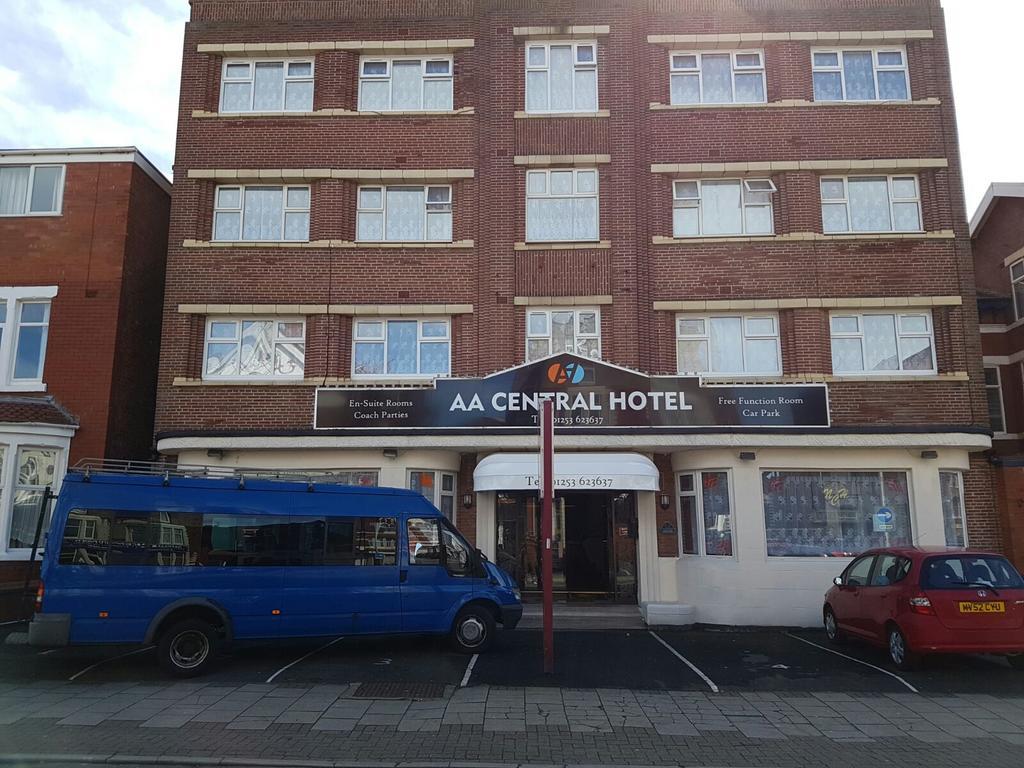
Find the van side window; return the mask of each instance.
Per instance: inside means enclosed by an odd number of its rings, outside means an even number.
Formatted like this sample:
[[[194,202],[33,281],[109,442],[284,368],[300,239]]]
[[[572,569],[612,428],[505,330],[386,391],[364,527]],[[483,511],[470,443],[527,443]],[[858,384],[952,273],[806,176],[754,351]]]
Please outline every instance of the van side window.
[[[439,525],[437,519],[408,518],[407,524],[409,565],[429,565],[436,566],[441,564],[441,553]]]
[[[346,518],[311,519],[293,522],[293,528],[297,529],[297,545],[292,561],[301,565],[369,566],[395,566],[397,561],[397,518],[380,517]]]
[[[199,559],[203,526],[202,515],[185,513],[145,512],[77,509],[70,512],[65,528],[59,559],[59,564],[76,565],[164,566],[195,566]]]
[[[288,561],[288,529],[290,521],[287,516],[265,515],[240,515],[215,514],[203,516],[203,564],[209,566],[269,566],[286,565]]]

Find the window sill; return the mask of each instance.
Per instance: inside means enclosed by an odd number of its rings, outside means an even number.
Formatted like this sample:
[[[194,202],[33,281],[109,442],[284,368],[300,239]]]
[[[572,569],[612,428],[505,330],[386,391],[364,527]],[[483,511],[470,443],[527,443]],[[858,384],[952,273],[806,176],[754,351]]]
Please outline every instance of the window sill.
[[[915,375],[844,375],[808,373],[804,374],[785,374],[773,376],[754,375],[746,376],[741,375],[721,376],[701,376],[702,382],[715,386],[728,385],[749,385],[841,383],[846,382],[856,383],[929,382],[962,382],[970,380],[966,372],[952,372],[950,373]],[[677,374],[679,376],[695,375],[699,374]]]
[[[865,106],[936,106],[941,105],[941,100],[937,98],[927,98],[913,101],[851,101],[829,102],[814,101],[799,99],[788,99],[771,102],[726,103],[718,104],[668,104],[657,102],[651,102],[648,110],[657,111],[716,109],[744,109],[820,107]]]
[[[951,372],[949,373],[897,374],[833,374],[825,377],[826,381],[838,383],[847,382],[864,383],[887,382],[965,382],[970,380],[967,372]]]
[[[24,393],[43,392],[47,391],[47,387],[45,383],[39,382],[19,384],[14,383],[0,384],[0,393]]]
[[[62,211],[55,212],[28,212],[20,213],[0,214],[0,218],[53,218],[62,216]]]
[[[227,113],[196,109],[191,111],[191,117],[198,119],[210,119],[214,118],[229,119],[272,118],[313,118],[336,117],[371,117],[378,118],[401,117],[428,117],[467,116],[475,114],[475,107],[464,107],[459,109],[447,110],[425,110],[419,111],[407,110],[385,111],[364,111],[336,108],[320,109],[306,112],[286,111]]]
[[[182,248],[256,248],[260,249],[271,248],[317,248],[321,249],[335,246],[342,241],[319,240],[315,241],[216,241],[185,239],[182,243]]]
[[[351,248],[363,248],[422,249],[433,249],[472,248],[476,245],[473,239],[443,242],[421,241],[331,241],[332,247]]]
[[[606,118],[610,117],[610,110],[598,110],[590,112],[537,112],[515,111],[513,115],[514,119],[562,118]]]
[[[174,387],[316,387],[340,387],[356,389],[395,388],[433,388],[436,378],[449,378],[445,377],[416,378],[412,379],[395,379],[328,377],[285,379],[215,380],[190,377],[175,377],[172,383]]]
[[[953,230],[944,229],[930,232],[896,233],[889,232],[877,233],[846,233],[826,234],[815,232],[795,232],[771,235],[747,236],[743,235],[729,236],[698,236],[678,238],[654,235],[652,239],[652,245],[673,245],[692,244],[758,242],[810,242],[864,240],[918,240],[955,239],[955,234]]]
[[[577,241],[555,242],[516,242],[514,245],[514,251],[553,250],[587,250],[610,249],[611,245],[610,241],[604,240],[599,241],[589,241],[583,242]]]

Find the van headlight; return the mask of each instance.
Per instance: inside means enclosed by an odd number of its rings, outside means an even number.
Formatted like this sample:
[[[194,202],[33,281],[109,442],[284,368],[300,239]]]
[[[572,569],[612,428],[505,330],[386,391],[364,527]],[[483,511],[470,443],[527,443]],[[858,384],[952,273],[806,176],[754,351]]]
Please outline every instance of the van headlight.
[[[519,588],[514,588],[513,587],[512,592],[515,598],[518,602],[521,602],[522,598],[521,592]]]

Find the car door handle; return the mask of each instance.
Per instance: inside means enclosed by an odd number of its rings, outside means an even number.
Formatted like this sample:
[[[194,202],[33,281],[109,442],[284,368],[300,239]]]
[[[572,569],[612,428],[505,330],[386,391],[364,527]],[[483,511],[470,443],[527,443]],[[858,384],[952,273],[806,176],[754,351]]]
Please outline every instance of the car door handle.
[[[408,577],[408,569],[401,569],[399,575],[399,579],[400,583],[406,582]]]

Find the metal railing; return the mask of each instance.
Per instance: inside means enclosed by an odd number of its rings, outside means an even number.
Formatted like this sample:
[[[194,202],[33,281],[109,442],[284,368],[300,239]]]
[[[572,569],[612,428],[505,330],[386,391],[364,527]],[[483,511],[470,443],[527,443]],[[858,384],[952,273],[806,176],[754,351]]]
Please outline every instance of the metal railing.
[[[352,474],[353,470],[343,468],[276,469],[248,467],[230,467],[98,458],[83,458],[68,470],[82,475],[87,479],[93,474],[113,474],[117,475],[162,477],[166,481],[172,478],[205,478],[228,479],[257,479],[312,483],[339,483],[339,476]]]

